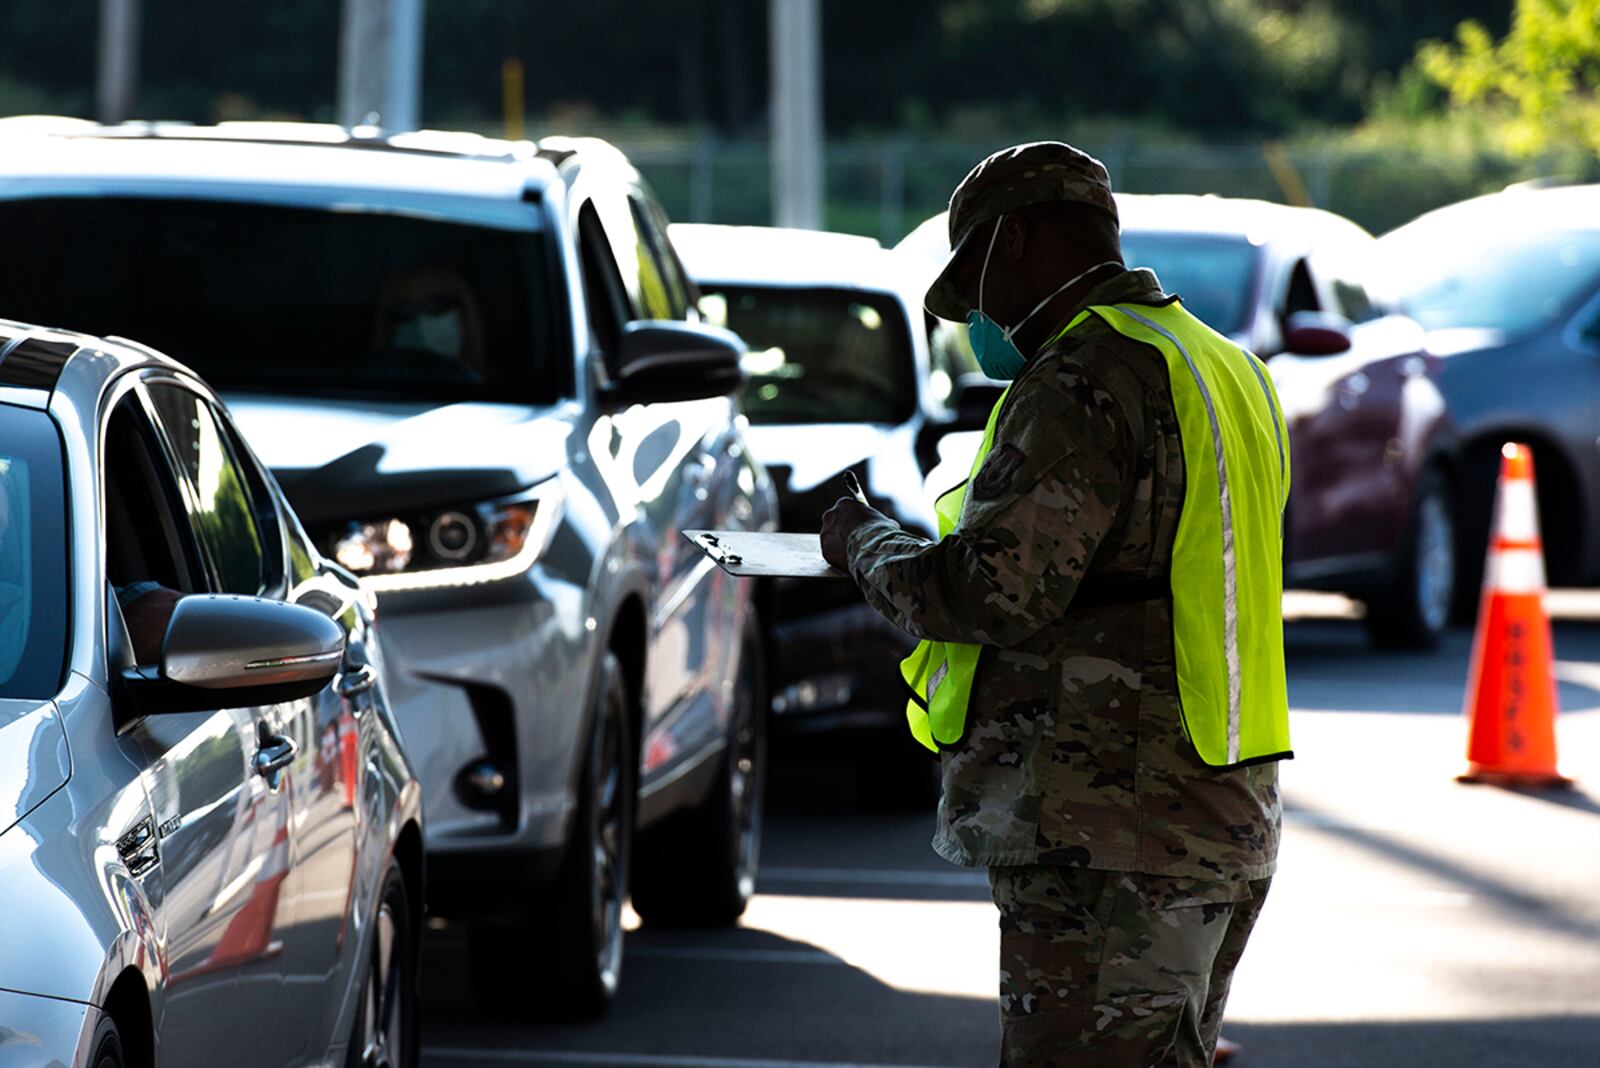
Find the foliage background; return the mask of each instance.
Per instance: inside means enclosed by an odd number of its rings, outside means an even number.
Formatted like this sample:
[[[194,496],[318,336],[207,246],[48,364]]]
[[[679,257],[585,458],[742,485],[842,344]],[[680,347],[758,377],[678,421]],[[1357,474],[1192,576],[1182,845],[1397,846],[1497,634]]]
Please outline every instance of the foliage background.
[[[1210,191],[1292,198],[1296,180],[1311,200],[1381,230],[1431,206],[1523,178],[1554,173],[1592,177],[1600,130],[1595,94],[1597,0],[1514,0],[1489,0],[822,0],[830,225],[892,238],[935,209],[972,160],[999,145],[1033,137],[1064,137],[1104,155],[1121,187],[1145,191]],[[502,61],[521,59],[533,131],[600,132],[635,153],[676,216],[758,222],[766,219],[767,0],[431,0],[427,8],[423,120],[430,125],[499,129]],[[254,117],[333,118],[339,0],[145,0],[140,114],[201,122]],[[0,7],[0,112],[91,113],[97,4],[89,0],[6,0]],[[1526,62],[1554,39],[1569,58],[1553,71]],[[1295,182],[1268,165],[1262,149],[1282,141]]]

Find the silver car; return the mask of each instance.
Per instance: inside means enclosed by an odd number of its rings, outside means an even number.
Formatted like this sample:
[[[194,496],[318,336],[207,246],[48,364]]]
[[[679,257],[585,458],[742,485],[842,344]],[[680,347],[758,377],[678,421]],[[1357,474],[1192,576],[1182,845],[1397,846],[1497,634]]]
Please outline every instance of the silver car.
[[[737,399],[742,342],[696,320],[693,295],[648,189],[618,150],[597,141],[562,139],[513,144],[446,132],[359,138],[336,128],[288,124],[100,127],[69,122],[0,151],[0,231],[31,251],[26,265],[0,262],[0,312],[142,338],[187,362],[223,391],[244,432],[271,467],[320,550],[350,568],[378,598],[398,718],[425,789],[430,910],[462,922],[480,995],[564,1016],[598,1013],[618,988],[625,898],[648,920],[727,922],[741,913],[752,889],[759,841],[764,689],[756,587],[723,574],[678,531],[776,525],[770,479],[745,448]]]
[[[420,789],[402,753],[387,701],[371,601],[345,571],[324,561],[209,389],[180,365],[132,344],[0,322],[0,1008],[0,1064],[10,1068],[143,1065],[266,1068],[309,1063],[414,1064],[416,959],[423,890]]]

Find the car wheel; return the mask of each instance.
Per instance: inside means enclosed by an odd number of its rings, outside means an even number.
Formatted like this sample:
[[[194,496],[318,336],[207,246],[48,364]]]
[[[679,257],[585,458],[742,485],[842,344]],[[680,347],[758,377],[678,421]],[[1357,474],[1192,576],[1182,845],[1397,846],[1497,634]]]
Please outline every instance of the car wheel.
[[[648,923],[676,925],[730,925],[742,915],[752,895],[758,868],[764,812],[768,745],[765,663],[759,625],[751,612],[742,635],[739,667],[727,741],[715,785],[706,799],[695,808],[675,814],[641,836],[633,892],[633,907]]]
[[[108,1015],[103,1015],[97,1025],[89,1046],[91,1054],[87,1062],[88,1068],[123,1068],[125,1061],[119,1032],[113,1019]]]
[[[637,792],[636,758],[630,735],[632,703],[620,659],[608,650],[603,657],[580,780],[577,810],[560,868],[550,884],[512,924],[480,923],[468,928],[469,969],[480,1005],[568,1021],[592,1019],[605,1012],[619,986],[623,952],[622,909],[627,893]]]
[[[372,927],[372,944],[363,979],[352,1036],[346,1058],[347,1068],[414,1068],[419,1057],[417,1004],[418,950],[404,877],[398,863],[391,860]]]
[[[1453,499],[1448,481],[1441,470],[1432,467],[1422,476],[1407,535],[1389,589],[1367,601],[1367,626],[1374,643],[1382,647],[1421,649],[1434,647],[1451,619],[1458,573],[1456,558],[1457,532]]]

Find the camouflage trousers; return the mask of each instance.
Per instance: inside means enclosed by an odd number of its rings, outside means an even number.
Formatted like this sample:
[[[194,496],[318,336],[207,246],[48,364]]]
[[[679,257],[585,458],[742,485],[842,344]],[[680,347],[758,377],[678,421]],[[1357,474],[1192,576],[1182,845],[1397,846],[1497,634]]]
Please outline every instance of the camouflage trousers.
[[[1031,865],[989,869],[992,894],[1001,916],[1000,1008],[1003,1034],[1001,1068],[1202,1068],[1211,1064],[1231,979],[1266,895],[1271,879],[1245,883],[1226,883],[1059,866]]]

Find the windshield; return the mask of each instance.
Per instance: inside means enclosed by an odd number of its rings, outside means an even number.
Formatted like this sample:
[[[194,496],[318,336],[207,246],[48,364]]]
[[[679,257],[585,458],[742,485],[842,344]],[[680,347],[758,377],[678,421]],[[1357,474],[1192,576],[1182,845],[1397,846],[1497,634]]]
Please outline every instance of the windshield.
[[[1479,226],[1467,226],[1453,213],[1449,217],[1420,220],[1379,240],[1379,257],[1390,296],[1426,329],[1467,328],[1496,329],[1513,336],[1529,333],[1560,320],[1600,281],[1600,231],[1536,229],[1494,232]]]
[[[507,225],[487,225],[393,213],[366,205],[300,206],[197,199],[110,198],[0,199],[0,233],[28,254],[0,258],[0,316],[135,338],[187,363],[219,388],[341,393],[441,400],[480,399],[538,401],[553,399],[563,381],[555,354],[543,237],[532,209],[507,217]]]
[[[67,591],[65,504],[61,464],[61,442],[49,417],[44,413],[0,404],[0,698],[49,699],[60,687],[67,636]]]
[[[886,295],[843,289],[724,287],[702,283],[701,313],[710,323],[736,331],[751,349],[743,362],[748,379],[743,404],[752,424],[845,422],[898,423],[910,417],[916,406],[914,367],[908,325],[898,302]]]
[[[1245,237],[1130,231],[1122,232],[1124,259],[1129,268],[1146,267],[1154,270],[1166,291],[1180,296],[1186,308],[1218,333],[1233,335],[1248,328],[1248,313],[1258,251]]]

